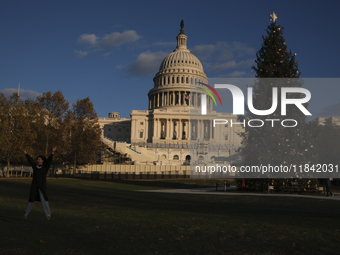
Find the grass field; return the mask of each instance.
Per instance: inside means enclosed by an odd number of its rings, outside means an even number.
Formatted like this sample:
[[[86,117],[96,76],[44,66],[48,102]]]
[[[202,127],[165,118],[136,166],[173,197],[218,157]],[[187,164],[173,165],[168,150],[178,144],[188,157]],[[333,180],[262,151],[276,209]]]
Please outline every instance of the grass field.
[[[104,181],[69,179],[48,179],[48,192],[52,214],[51,220],[47,222],[40,202],[36,202],[27,220],[22,219],[26,207],[31,179],[0,179],[0,254],[151,254],[287,254],[339,254],[340,226],[340,201],[295,198],[203,195],[151,193],[137,192],[136,190],[161,188],[179,188],[203,186],[211,184],[203,180],[123,181],[108,182]]]

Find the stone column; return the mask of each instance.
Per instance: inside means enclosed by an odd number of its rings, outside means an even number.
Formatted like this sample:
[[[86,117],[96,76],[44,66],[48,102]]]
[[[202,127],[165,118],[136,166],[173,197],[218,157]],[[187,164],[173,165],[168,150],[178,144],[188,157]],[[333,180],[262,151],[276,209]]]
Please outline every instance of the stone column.
[[[162,98],[161,96],[162,101],[161,99],[162,103],[161,101],[161,106],[164,106],[165,104],[165,100],[164,95],[165,97],[165,92],[162,92]]]
[[[160,138],[160,120],[159,119],[155,119],[157,120],[157,133],[156,137],[159,138]]]
[[[154,119],[154,126],[153,130],[154,130],[153,138],[157,138],[158,133],[157,130],[157,119]]]
[[[170,119],[170,124],[169,122],[170,128],[169,130],[170,134],[170,138],[172,141],[173,137],[173,121],[174,120]]]
[[[188,123],[188,128],[187,129],[188,131],[187,140],[189,140],[190,142],[191,138],[191,127],[192,129],[191,124],[190,118],[187,123]]]
[[[149,137],[149,132],[148,128],[149,130],[148,123],[149,125],[149,120],[147,119],[144,120],[145,124],[145,136],[144,140],[146,143]]]
[[[135,138],[136,128],[136,120],[134,120],[136,119],[132,120],[131,125],[131,140]]]
[[[178,124],[179,122],[179,127],[178,130],[179,128],[178,134],[179,132],[178,139],[178,140],[182,140],[183,125],[182,121],[181,120],[180,118]]]
[[[202,128],[203,132],[202,137],[204,138],[205,127],[204,123],[205,125],[204,119],[202,122]],[[206,129],[207,133],[206,131],[207,137],[208,140],[208,133],[209,135],[208,130],[208,125],[207,127],[207,131]]]
[[[169,119],[166,119],[165,122],[165,130],[164,134],[165,136],[165,140],[168,140],[169,138]]]
[[[204,124],[204,120],[202,120],[201,123],[201,136],[204,141],[204,134],[205,130],[203,129],[205,129]]]

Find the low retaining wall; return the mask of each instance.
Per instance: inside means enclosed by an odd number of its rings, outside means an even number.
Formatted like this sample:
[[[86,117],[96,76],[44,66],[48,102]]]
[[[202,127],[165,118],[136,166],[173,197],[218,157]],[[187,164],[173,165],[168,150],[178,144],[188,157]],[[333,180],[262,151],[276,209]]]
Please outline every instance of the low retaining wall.
[[[93,165],[81,166],[75,170],[56,165],[52,165],[47,176],[52,177],[71,177],[84,178],[107,179],[144,179],[176,178],[190,178],[190,166],[170,165],[119,165],[99,164]],[[32,176],[32,168],[29,166],[17,166],[13,167],[10,167],[9,176],[12,177],[28,177]],[[0,168],[0,177],[6,176],[7,166]]]

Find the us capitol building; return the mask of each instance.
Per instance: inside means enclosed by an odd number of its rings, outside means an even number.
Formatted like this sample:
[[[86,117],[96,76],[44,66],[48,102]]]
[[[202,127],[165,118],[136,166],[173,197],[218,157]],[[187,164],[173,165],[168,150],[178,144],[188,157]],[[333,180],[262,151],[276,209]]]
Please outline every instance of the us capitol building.
[[[148,93],[148,110],[132,110],[129,118],[121,118],[118,112],[110,112],[108,118],[99,118],[99,124],[102,130],[102,140],[112,151],[116,151],[128,157],[134,164],[179,165],[202,161],[208,162],[213,161],[231,162],[238,157],[236,150],[241,146],[241,139],[238,134],[245,131],[242,125],[235,125],[231,128],[230,124],[213,126],[213,119],[227,119],[237,123],[237,116],[230,113],[218,113],[213,110],[213,100],[207,95],[207,115],[201,115],[201,97],[203,92],[200,88],[205,88],[201,83],[208,84],[208,79],[199,60],[187,47],[187,37],[184,32],[184,24],[182,20],[180,32],[177,37],[177,48],[163,60],[158,71],[153,79],[154,86]]]

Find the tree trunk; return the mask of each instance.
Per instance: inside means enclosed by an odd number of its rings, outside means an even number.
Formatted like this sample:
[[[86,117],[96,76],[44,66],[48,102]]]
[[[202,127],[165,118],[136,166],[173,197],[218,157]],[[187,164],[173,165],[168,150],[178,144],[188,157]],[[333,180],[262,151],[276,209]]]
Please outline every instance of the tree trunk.
[[[45,157],[48,158],[48,145],[49,137],[47,133],[46,147],[45,150]]]
[[[10,161],[10,159],[8,159],[7,162],[7,168],[6,177],[9,177]]]
[[[73,175],[75,175],[76,169],[76,156],[75,154],[74,160],[73,173]]]

